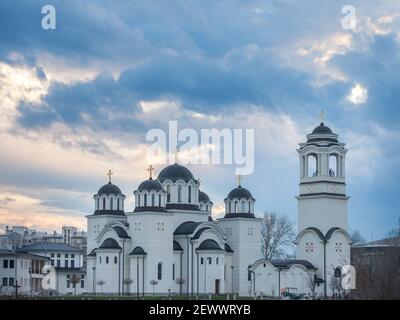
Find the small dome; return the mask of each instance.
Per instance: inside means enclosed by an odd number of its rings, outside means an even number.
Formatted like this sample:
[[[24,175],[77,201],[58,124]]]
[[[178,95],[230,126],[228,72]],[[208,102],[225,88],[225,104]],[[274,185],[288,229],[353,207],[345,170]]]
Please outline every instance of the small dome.
[[[121,249],[121,248],[116,240],[112,238],[107,238],[101,245],[99,248],[100,249]]]
[[[181,179],[187,182],[190,180],[195,180],[193,175],[190,171],[190,170],[185,167],[175,163],[175,164],[168,166],[162,170],[158,176],[158,180],[162,182],[166,180],[171,180],[172,182],[176,182],[176,181]]]
[[[151,177],[150,179],[143,182],[139,185],[138,190],[139,191],[145,191],[143,190],[150,191],[162,191],[163,189],[162,185],[161,184],[158,180],[153,180]]]
[[[312,131],[312,134],[333,134],[332,130],[329,127],[325,126],[323,122],[321,122],[321,124]]]
[[[101,187],[98,192],[99,195],[109,195],[113,194],[118,195],[122,194],[122,192],[119,187],[115,185],[110,182],[109,183]]]
[[[238,199],[244,198],[249,199],[253,199],[252,195],[249,190],[240,186],[231,191],[228,195],[228,198],[231,199],[237,198]]]
[[[206,193],[199,190],[199,202],[211,202],[209,197]]]

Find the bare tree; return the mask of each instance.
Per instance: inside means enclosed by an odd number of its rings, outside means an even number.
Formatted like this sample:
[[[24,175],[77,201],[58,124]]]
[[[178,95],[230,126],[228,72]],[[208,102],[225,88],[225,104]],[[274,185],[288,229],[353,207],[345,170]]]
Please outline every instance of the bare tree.
[[[351,244],[356,245],[361,244],[366,242],[365,238],[362,235],[358,230],[354,230],[350,232],[350,238],[351,238],[353,243]]]
[[[185,279],[181,278],[177,278],[175,281],[180,287],[180,295],[182,295],[182,286],[185,282]]]
[[[315,285],[316,287],[315,275],[311,273],[310,272],[306,278],[305,276],[305,281],[307,286],[310,290],[312,294],[312,297],[315,301]]]
[[[97,283],[97,285],[101,286],[101,292],[103,295],[103,286],[105,283],[105,281],[103,280],[98,280]]]
[[[78,284],[81,280],[78,276],[74,275],[71,278],[70,282],[73,284],[74,292],[75,296],[76,294],[76,284]]]
[[[272,213],[265,212],[265,213],[262,219],[262,227],[261,231],[262,239],[262,252],[265,259],[270,259],[284,256],[285,248],[292,246],[292,242],[294,239],[295,235],[293,222],[289,220],[288,216],[278,216],[277,213],[272,212]]]
[[[151,286],[152,284],[153,288],[153,297],[155,294],[155,287],[158,283],[158,281],[156,280],[151,280],[150,283]]]
[[[127,287],[127,293],[129,293],[129,290],[130,286],[134,281],[131,279],[126,279],[125,278],[124,283]]]

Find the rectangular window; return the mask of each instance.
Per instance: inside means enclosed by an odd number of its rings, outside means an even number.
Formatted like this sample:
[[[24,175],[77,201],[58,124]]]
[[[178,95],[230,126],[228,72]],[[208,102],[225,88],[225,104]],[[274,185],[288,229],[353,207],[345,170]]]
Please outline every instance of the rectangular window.
[[[51,253],[51,258],[54,258],[54,253]]]
[[[81,288],[84,288],[84,281],[79,282],[81,283]]]
[[[51,266],[54,266],[54,260],[52,259],[50,263],[51,263]]]
[[[115,256],[114,259],[114,263],[117,264],[118,262],[117,256]]]
[[[57,260],[57,267],[60,268],[61,266],[61,261],[59,260]]]
[[[61,256],[61,254],[59,253],[57,253],[57,258],[60,258]]]
[[[9,266],[12,270],[14,267],[14,260],[10,260],[9,265]]]
[[[14,286],[14,278],[9,278],[9,286]]]
[[[110,263],[109,262],[109,258],[110,257],[106,256],[106,264]]]
[[[205,264],[204,263],[204,258],[202,256],[201,258],[200,262],[201,260],[201,265]]]
[[[83,274],[81,274],[81,279],[85,279],[85,275]]]
[[[68,268],[68,260],[65,260],[64,263],[64,267],[67,268]]]
[[[6,287],[7,285],[7,278],[4,277],[2,280],[2,286]]]
[[[71,254],[71,258],[75,258],[75,254]]]
[[[175,280],[175,264],[173,264],[172,269],[172,280]]]
[[[68,254],[65,254],[65,258],[68,258]]]
[[[216,261],[217,266],[219,262],[219,258],[217,256]]]
[[[208,259],[209,261],[210,266],[212,263],[212,258],[210,256]]]
[[[71,260],[71,268],[74,268],[75,266],[75,260]]]
[[[8,268],[8,260],[3,260],[3,268]]]

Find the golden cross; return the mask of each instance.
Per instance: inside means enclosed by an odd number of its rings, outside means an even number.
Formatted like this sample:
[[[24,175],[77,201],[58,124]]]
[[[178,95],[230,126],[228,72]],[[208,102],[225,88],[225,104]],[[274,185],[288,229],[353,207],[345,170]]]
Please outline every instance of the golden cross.
[[[111,183],[111,177],[113,174],[113,173],[110,169],[107,174],[109,177],[109,183]]]
[[[154,172],[154,168],[151,164],[147,170],[148,172],[149,170],[150,178],[151,180],[152,178],[152,173]]]
[[[324,120],[324,119],[326,115],[326,113],[322,110],[320,114],[321,121],[323,124]]]
[[[241,181],[243,177],[242,175],[237,175],[237,179],[238,187],[242,186],[241,185]]]
[[[175,160],[174,163],[177,164],[178,162],[178,156],[179,148],[177,145],[174,151]]]

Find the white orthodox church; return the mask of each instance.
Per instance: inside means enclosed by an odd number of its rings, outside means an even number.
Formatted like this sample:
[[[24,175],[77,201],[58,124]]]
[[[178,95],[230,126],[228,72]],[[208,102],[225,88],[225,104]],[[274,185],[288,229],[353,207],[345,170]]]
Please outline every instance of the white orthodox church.
[[[347,151],[328,127],[321,123],[307,138],[307,143],[301,143],[298,152],[300,156],[300,192],[298,198],[298,228],[296,260],[262,260],[261,241],[261,219],[254,215],[255,200],[250,191],[240,185],[232,190],[225,199],[225,216],[213,221],[212,214],[213,204],[208,195],[200,190],[199,180],[185,167],[177,163],[164,167],[156,179],[152,179],[152,167],[150,167],[150,178],[142,182],[134,192],[135,206],[133,212],[126,212],[124,204],[125,196],[118,187],[110,182],[100,188],[94,196],[95,212],[87,217],[87,277],[86,286],[88,292],[122,294],[127,293],[141,295],[170,293],[179,295],[213,293],[236,293],[243,296],[261,293],[277,297],[282,290],[293,288],[299,293],[308,293],[312,290],[307,284],[309,278],[316,284],[315,289],[318,294],[330,294],[333,288],[329,285],[342,266],[350,263],[350,239],[347,232],[347,197],[345,191],[345,156]]]

